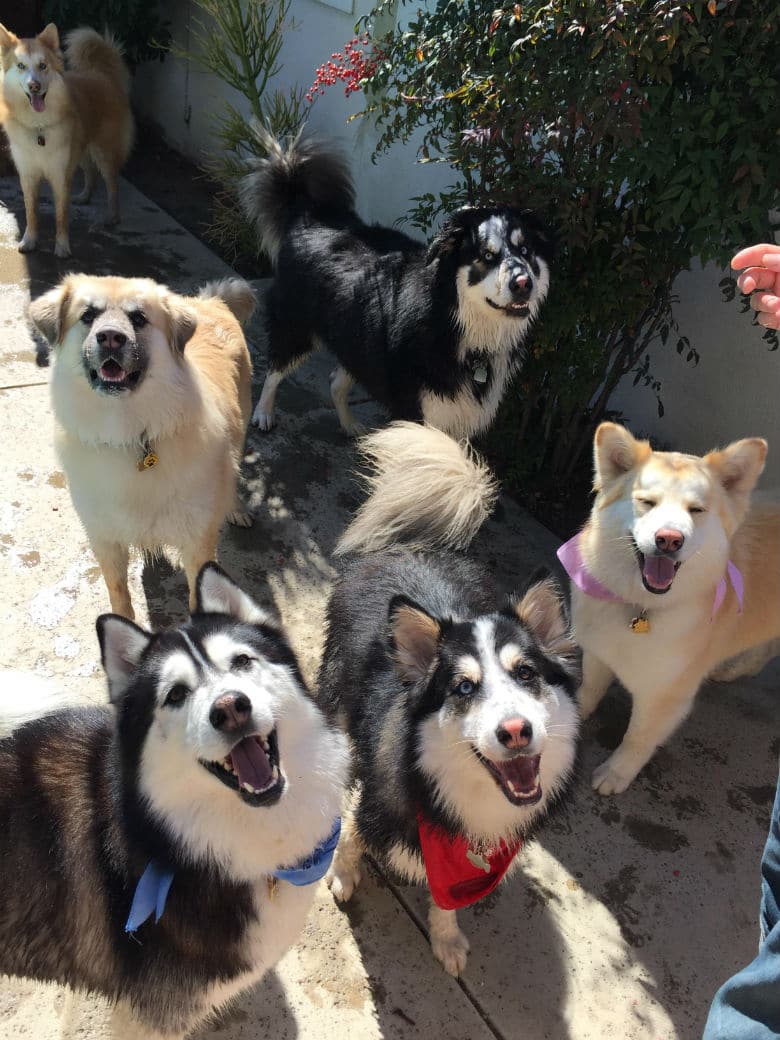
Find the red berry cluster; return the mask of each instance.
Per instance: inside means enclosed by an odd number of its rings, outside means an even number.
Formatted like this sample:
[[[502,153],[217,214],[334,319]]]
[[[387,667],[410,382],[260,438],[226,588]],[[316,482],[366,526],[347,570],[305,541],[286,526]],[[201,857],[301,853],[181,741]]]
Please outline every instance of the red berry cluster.
[[[308,102],[313,102],[316,96],[324,94],[325,88],[341,81],[344,85],[345,97],[361,89],[362,81],[370,78],[376,70],[380,53],[373,45],[368,53],[363,49],[371,42],[367,32],[359,37],[355,37],[346,43],[343,52],[334,52],[329,61],[317,68],[315,82],[305,96]]]

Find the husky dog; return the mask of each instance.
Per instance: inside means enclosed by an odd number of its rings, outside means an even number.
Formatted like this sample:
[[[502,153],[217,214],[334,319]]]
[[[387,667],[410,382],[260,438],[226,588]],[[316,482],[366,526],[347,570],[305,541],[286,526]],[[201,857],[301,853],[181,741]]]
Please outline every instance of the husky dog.
[[[50,24],[33,39],[20,39],[0,24],[0,55],[3,71],[0,119],[9,138],[12,155],[20,176],[25,204],[26,228],[19,247],[22,252],[34,251],[38,243],[37,197],[41,181],[49,181],[54,195],[56,218],[55,256],[70,257],[68,210],[71,187],[76,168],[84,166],[84,189],[76,202],[88,202],[98,170],[106,184],[108,196],[107,224],[119,222],[118,193],[118,174],[131,149],[134,131],[129,102],[129,74],[119,46],[110,36],[102,37],[92,29],[80,28],[67,35],[64,58],[56,25]]]
[[[632,694],[632,716],[622,744],[593,774],[593,787],[604,796],[624,791],[662,743],[671,736],[690,711],[701,683],[712,673],[728,679],[754,670],[779,650],[780,610],[780,503],[750,498],[764,465],[768,444],[760,438],[743,439],[702,457],[653,450],[621,426],[603,422],[596,431],[594,450],[596,499],[589,519],[580,533],[558,552],[572,579],[572,606],[575,638],[583,650],[583,683],[579,693],[580,712],[585,719],[594,711],[615,677]]]
[[[152,554],[166,548],[184,565],[190,588],[190,606],[194,606],[194,580],[203,563],[216,557],[219,531],[224,520],[245,527],[253,522],[237,496],[237,479],[251,405],[251,361],[242,329],[256,305],[250,285],[238,278],[206,285],[198,297],[182,297],[149,280],[69,275],[57,287],[30,304],[30,317],[40,332],[54,346],[51,391],[56,424],[56,448],[66,474],[75,508],[86,530],[106,582],[112,611],[134,618],[126,579],[131,545]]]
[[[3,708],[18,725],[0,746],[0,973],[55,982],[102,994],[116,1004],[114,1035],[141,1040],[179,1040],[217,1007],[259,979],[298,938],[313,899],[314,881],[323,875],[335,846],[347,758],[345,738],[328,723],[307,692],[292,650],[276,624],[214,564],[206,564],[197,580],[197,613],[182,627],[154,635],[116,615],[101,615],[97,626],[112,708],[40,706],[37,720],[13,706],[13,690],[4,682]]]
[[[504,205],[462,209],[451,216],[428,247],[395,230],[364,224],[354,211],[354,189],[345,160],[316,141],[296,139],[285,148],[264,131],[256,131],[267,154],[242,183],[242,201],[276,270],[267,308],[269,371],[252,421],[265,431],[274,425],[276,391],[282,379],[319,345],[325,346],[340,362],[331,382],[331,394],[342,428],[351,435],[361,431],[347,404],[349,390],[356,381],[384,406],[392,419],[424,420],[456,436],[468,437],[491,425],[510,377],[523,358],[523,341],[548,291],[551,250],[547,236],[532,214]]]
[[[578,726],[574,695],[578,678],[575,650],[555,585],[547,579],[532,585],[520,599],[501,599],[474,564],[448,550],[436,554],[423,550],[426,544],[466,544],[487,514],[494,491],[487,472],[446,435],[434,429],[411,423],[394,425],[366,439],[362,446],[376,468],[372,494],[338,549],[352,553],[329,603],[326,644],[319,682],[321,705],[343,724],[351,741],[359,790],[335,857],[329,882],[337,900],[348,900],[360,879],[360,856],[365,849],[405,882],[427,883],[431,892],[430,935],[433,952],[453,976],[464,971],[469,945],[457,922],[456,910],[488,895],[517,864],[516,852],[564,791],[572,769]],[[418,546],[419,552],[403,548],[404,541]]]

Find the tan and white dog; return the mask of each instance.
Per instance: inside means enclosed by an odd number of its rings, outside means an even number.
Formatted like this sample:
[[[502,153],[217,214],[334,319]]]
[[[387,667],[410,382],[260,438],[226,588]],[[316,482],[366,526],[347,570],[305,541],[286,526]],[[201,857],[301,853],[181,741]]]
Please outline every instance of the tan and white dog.
[[[129,74],[119,47],[110,37],[103,37],[90,28],[76,29],[67,36],[64,57],[56,26],[50,23],[37,37],[20,39],[0,24],[0,55],[3,71],[0,118],[9,139],[12,156],[20,176],[25,204],[26,228],[19,247],[22,252],[34,251],[38,243],[37,198],[41,181],[49,181],[54,197],[56,217],[55,255],[65,258],[71,255],[69,239],[69,202],[73,178],[78,166],[84,166],[85,186],[76,202],[88,202],[97,169],[106,183],[108,198],[107,224],[119,222],[117,175],[128,156],[133,141],[133,123],[129,102]]]
[[[583,683],[578,696],[583,718],[592,714],[615,677],[629,690],[633,704],[630,722],[622,743],[593,773],[592,786],[603,795],[622,792],[689,713],[701,683],[729,658],[730,679],[770,655],[761,648],[780,636],[780,502],[751,500],[751,494],[764,466],[768,443],[760,438],[744,439],[701,457],[655,450],[619,425],[603,422],[596,431],[594,450],[596,499],[589,519],[580,534],[559,549],[559,557],[572,579],[572,608],[575,639],[583,649]]]
[[[51,390],[56,426],[56,446],[77,512],[85,528],[108,588],[112,611],[133,619],[127,574],[130,546],[152,554],[165,550],[184,566],[190,589],[190,606],[194,606],[195,578],[205,562],[216,558],[219,531],[224,519],[244,527],[252,524],[237,495],[238,473],[251,406],[251,361],[241,326],[253,312],[255,301],[250,285],[238,279],[208,284],[197,297],[182,297],[150,280],[73,274],[30,305],[30,319],[54,348]]]

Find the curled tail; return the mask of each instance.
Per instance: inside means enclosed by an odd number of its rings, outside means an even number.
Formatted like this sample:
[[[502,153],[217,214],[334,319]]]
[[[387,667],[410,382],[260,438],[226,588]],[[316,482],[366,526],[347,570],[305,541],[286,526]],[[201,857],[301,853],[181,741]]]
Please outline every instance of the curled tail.
[[[246,324],[254,312],[256,305],[256,299],[254,291],[248,282],[240,278],[228,278],[222,280],[209,282],[199,290],[198,297],[202,299],[219,298],[225,303],[242,326]]]
[[[252,129],[267,157],[253,160],[251,171],[240,182],[239,194],[243,210],[255,224],[264,250],[274,264],[292,214],[303,210],[317,208],[333,209],[351,212],[354,206],[354,187],[346,158],[332,151],[326,144],[313,138],[301,140],[300,134],[284,143],[276,140],[271,133],[257,123]]]
[[[102,36],[92,28],[80,28],[72,31],[64,38],[66,66],[73,71],[99,73],[120,85],[126,95],[130,93],[130,75],[124,60],[122,47],[109,32]]]
[[[79,704],[79,699],[75,694],[61,690],[51,681],[28,671],[2,669],[0,673],[0,739],[9,736],[13,731],[26,723],[56,711]]]
[[[465,548],[491,513],[497,493],[495,481],[485,463],[465,444],[461,444],[435,428],[410,422],[397,422],[360,440],[359,447],[370,468],[368,482],[370,493],[340,540],[335,550],[337,554],[373,552],[399,545],[412,549]]]

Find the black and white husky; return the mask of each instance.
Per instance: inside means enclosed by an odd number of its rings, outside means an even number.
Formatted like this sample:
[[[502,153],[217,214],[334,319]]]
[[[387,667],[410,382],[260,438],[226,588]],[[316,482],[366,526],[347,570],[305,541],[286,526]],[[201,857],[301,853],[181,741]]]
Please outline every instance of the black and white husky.
[[[316,141],[295,139],[285,148],[263,131],[257,132],[268,154],[242,182],[242,201],[276,270],[267,303],[269,370],[252,421],[264,431],[274,426],[276,392],[283,377],[320,344],[340,361],[331,381],[331,394],[342,428],[352,435],[361,431],[346,402],[353,382],[359,383],[397,420],[424,420],[456,437],[469,437],[486,428],[494,418],[510,376],[521,360],[523,342],[549,288],[550,242],[536,219],[526,212],[504,205],[463,209],[452,214],[429,246],[392,229],[364,224],[354,211],[354,189],[345,160]]]
[[[319,680],[321,705],[342,723],[351,739],[357,787],[351,816],[346,822],[329,879],[336,899],[348,900],[360,878],[360,855],[366,849],[405,881],[427,883],[431,891],[430,936],[434,953],[452,975],[464,971],[469,944],[457,924],[455,910],[487,895],[518,862],[519,846],[564,790],[573,764],[579,722],[573,696],[577,686],[576,654],[555,585],[547,579],[532,585],[520,599],[501,599],[475,564],[454,553],[425,551],[426,546],[464,545],[476,531],[490,508],[493,491],[487,472],[447,436],[429,427],[396,423],[362,442],[375,468],[372,493],[338,547],[352,555],[329,601],[326,647]]]
[[[61,698],[44,708],[16,703],[6,683],[0,710],[12,732],[0,741],[0,973],[53,981],[103,994],[115,1003],[115,1036],[177,1040],[218,1006],[260,978],[298,938],[313,898],[314,881],[324,873],[335,846],[347,763],[346,740],[325,718],[306,691],[295,657],[279,629],[216,565],[206,564],[197,581],[197,613],[180,628],[154,635],[115,614],[98,618],[98,631],[112,708],[62,707]]]

